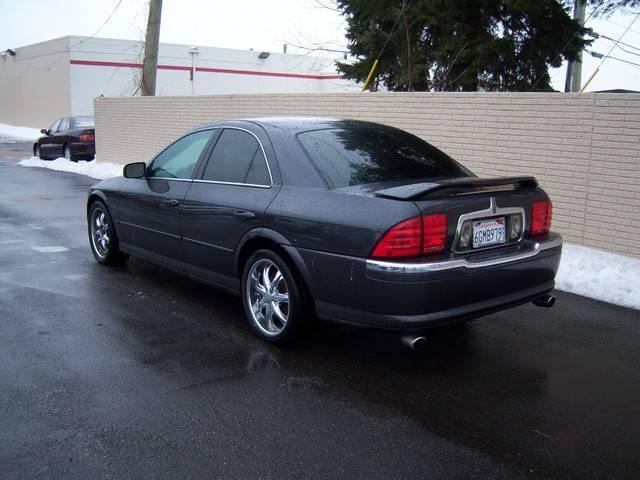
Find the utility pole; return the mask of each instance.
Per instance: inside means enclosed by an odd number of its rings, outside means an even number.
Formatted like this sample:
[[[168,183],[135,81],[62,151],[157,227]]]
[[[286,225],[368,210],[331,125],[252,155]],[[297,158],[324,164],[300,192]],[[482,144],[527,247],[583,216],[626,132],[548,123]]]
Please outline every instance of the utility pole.
[[[162,0],[150,0],[149,5],[149,11],[145,42],[145,51],[142,76],[142,96],[155,96],[159,40],[161,20]]]
[[[582,61],[582,52],[579,52],[575,61],[569,62],[567,68],[567,72],[565,84],[565,92],[579,92],[581,87]],[[584,26],[586,10],[586,0],[575,0],[574,9],[574,19],[578,21],[582,27]]]

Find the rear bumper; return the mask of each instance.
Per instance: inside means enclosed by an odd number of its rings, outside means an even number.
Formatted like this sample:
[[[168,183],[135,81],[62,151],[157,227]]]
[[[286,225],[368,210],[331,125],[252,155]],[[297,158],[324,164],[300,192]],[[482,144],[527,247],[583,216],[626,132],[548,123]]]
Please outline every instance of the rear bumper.
[[[70,148],[73,155],[78,158],[88,159],[90,160],[95,157],[95,142],[74,142],[70,144]]]
[[[519,245],[470,255],[436,259],[426,262],[385,262],[306,251],[299,251],[312,278],[316,310],[320,318],[371,328],[408,331],[421,329],[444,323],[474,318],[525,303],[552,290],[561,255],[562,239],[558,234],[550,234],[543,239],[525,240]]]

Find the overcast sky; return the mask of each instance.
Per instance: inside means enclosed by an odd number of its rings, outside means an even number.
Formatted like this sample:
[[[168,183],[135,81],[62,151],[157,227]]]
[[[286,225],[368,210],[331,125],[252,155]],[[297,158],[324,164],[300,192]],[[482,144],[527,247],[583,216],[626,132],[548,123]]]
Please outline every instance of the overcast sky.
[[[164,0],[160,42],[260,50],[281,51],[283,44],[310,46],[317,42],[336,49],[345,48],[344,23],[339,14],[319,6],[316,0]],[[119,0],[0,0],[0,50],[16,47],[67,35],[92,35],[99,29],[112,12]],[[146,23],[147,0],[122,0],[111,19],[100,30],[97,36],[142,40]],[[626,64],[609,58],[587,90],[600,90],[618,88],[640,90],[640,66]],[[617,39],[635,17],[628,14],[617,14],[608,19],[589,20],[587,25],[601,34]],[[611,56],[640,64],[640,51],[621,44],[628,52],[616,48]],[[624,37],[623,42],[640,49],[640,19]],[[587,78],[600,61],[586,54],[583,69],[583,79]],[[564,89],[564,67],[551,72],[554,87],[560,90]],[[613,45],[609,40],[598,39],[590,49],[606,54]],[[318,51],[319,56],[330,55]],[[290,46],[289,52],[296,51]]]

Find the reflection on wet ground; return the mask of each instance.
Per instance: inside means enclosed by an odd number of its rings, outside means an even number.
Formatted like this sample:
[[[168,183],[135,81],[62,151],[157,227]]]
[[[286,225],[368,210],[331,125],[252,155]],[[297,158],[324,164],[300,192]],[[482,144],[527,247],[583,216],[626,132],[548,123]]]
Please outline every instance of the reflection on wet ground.
[[[114,270],[95,265],[85,240],[84,197],[90,178],[13,166],[15,161],[0,162],[0,383],[0,464],[8,478],[112,476],[122,478],[165,476],[192,477],[372,477],[489,478],[548,477],[559,478],[633,478],[640,469],[637,447],[640,443],[640,375],[638,346],[640,319],[638,312],[559,292],[557,306],[550,310],[524,306],[459,327],[432,331],[425,352],[412,352],[401,345],[398,336],[322,324],[312,325],[300,345],[280,350],[253,337],[245,323],[239,300],[136,259]]]

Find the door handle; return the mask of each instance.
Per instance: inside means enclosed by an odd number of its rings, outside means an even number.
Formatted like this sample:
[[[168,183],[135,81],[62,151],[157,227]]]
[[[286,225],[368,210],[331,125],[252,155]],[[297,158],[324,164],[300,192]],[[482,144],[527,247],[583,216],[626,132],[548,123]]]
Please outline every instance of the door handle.
[[[171,206],[176,207],[180,205],[180,202],[176,199],[167,199],[160,202],[164,205],[168,205]]]
[[[243,210],[237,210],[233,212],[233,216],[240,218],[251,219],[255,218],[255,214],[249,211]]]

